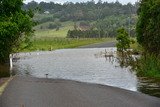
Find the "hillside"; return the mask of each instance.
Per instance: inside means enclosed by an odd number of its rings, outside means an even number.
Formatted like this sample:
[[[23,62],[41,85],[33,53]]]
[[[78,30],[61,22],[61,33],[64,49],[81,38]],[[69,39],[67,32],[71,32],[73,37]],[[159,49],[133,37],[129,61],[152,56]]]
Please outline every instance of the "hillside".
[[[47,36],[60,37],[66,37],[69,30],[80,30],[84,31],[85,30],[89,30],[89,32],[103,32],[100,37],[114,37],[116,36],[116,32],[118,28],[123,27],[128,31],[131,36],[135,36],[135,26],[137,21],[137,17],[136,12],[139,4],[138,3],[132,4],[128,3],[127,5],[122,5],[122,4],[118,2],[112,3],[105,2],[101,2],[95,3],[93,0],[91,1],[81,3],[77,3],[67,2],[63,4],[59,4],[52,2],[49,3],[43,2],[38,3],[33,1],[27,4],[24,4],[23,8],[26,9],[30,9],[34,10],[35,15],[33,19],[35,21],[39,24],[35,27],[36,33],[35,35],[41,37],[45,36],[47,33]],[[85,26],[81,26],[81,23],[85,24]],[[76,35],[73,37],[77,37],[77,34],[73,34]],[[93,36],[95,37],[99,37],[98,36],[98,34],[96,34],[97,36]],[[88,36],[92,38],[92,35]]]

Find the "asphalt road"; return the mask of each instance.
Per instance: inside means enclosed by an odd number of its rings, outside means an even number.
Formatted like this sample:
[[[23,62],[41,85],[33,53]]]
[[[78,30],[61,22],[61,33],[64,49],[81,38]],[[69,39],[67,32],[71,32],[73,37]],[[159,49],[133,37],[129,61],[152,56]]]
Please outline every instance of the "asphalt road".
[[[160,99],[158,98],[135,92],[125,90],[108,86],[98,85],[94,84],[90,84],[73,81],[68,80],[46,79],[41,79],[30,77],[19,77],[17,76],[11,81],[5,91],[0,98],[0,107],[160,107]]]
[[[113,87],[94,84],[83,83],[75,81],[55,79],[40,79],[32,77],[24,77],[16,76],[9,84],[4,92],[0,98],[0,107],[160,107],[160,98],[153,97],[140,93],[130,91],[118,88]],[[97,48],[114,47],[116,43],[112,42],[109,42],[111,43],[106,43],[89,45],[81,47],[79,48]]]
[[[106,42],[102,43],[98,43],[84,46],[80,46],[79,48],[102,48],[111,47],[115,47],[116,43],[114,42]]]

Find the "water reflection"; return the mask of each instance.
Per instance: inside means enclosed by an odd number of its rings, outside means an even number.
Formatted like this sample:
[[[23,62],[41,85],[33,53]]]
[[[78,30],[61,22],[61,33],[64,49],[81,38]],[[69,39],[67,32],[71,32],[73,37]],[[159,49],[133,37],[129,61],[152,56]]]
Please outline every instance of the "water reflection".
[[[160,97],[160,80],[157,80],[145,78],[139,78],[139,82],[140,80],[138,87],[138,91],[143,92],[143,93],[158,97]]]

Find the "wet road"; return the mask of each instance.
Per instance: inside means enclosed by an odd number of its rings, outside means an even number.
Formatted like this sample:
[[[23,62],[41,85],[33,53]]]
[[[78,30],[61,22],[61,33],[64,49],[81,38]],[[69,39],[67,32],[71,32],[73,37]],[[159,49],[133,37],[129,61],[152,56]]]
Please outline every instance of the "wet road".
[[[30,77],[15,77],[10,83],[3,94],[0,98],[0,107],[160,107],[160,99],[139,93],[125,90],[108,86],[98,85],[94,84],[90,84],[73,81],[66,80],[48,79],[41,79]]]
[[[84,46],[78,47],[81,48],[102,48],[111,47],[115,47],[116,46],[116,42],[106,42],[102,43],[98,43]]]

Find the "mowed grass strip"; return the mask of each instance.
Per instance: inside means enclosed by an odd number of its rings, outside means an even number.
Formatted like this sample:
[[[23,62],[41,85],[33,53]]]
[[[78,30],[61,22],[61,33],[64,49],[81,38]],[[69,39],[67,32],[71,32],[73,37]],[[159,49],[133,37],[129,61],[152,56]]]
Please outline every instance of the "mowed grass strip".
[[[75,48],[77,47],[86,45],[91,44],[105,42],[113,41],[116,39],[112,38],[78,38],[80,39],[72,38],[55,38],[47,37],[49,38],[44,37],[46,38],[42,38],[36,39],[34,40],[32,46],[22,51],[38,51],[36,50],[42,51],[51,50],[60,49],[71,48]]]

